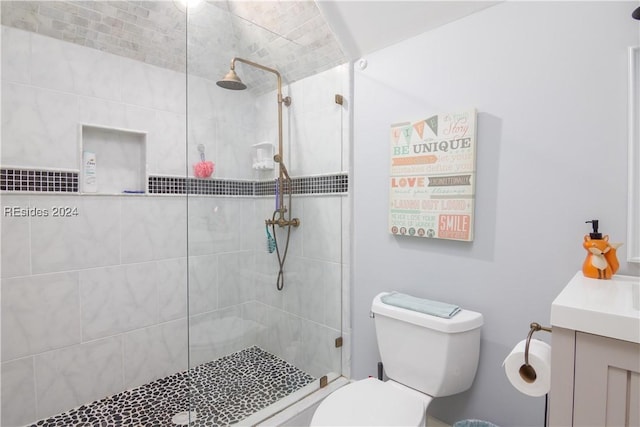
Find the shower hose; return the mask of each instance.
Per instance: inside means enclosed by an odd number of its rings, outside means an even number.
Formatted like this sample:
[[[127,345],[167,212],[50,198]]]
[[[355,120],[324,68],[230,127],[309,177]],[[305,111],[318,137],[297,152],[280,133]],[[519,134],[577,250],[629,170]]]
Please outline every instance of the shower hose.
[[[291,217],[292,197],[290,183],[288,183],[289,188],[289,192],[288,196],[289,200],[289,213],[287,223],[287,229],[285,245],[284,251],[281,255],[276,231],[275,224],[276,215],[280,212],[277,210],[274,211],[272,217],[272,230],[273,236],[275,243],[275,247],[278,260],[279,269],[277,279],[277,290],[280,291],[284,288],[284,265],[286,258],[289,246],[290,235],[291,231]]]

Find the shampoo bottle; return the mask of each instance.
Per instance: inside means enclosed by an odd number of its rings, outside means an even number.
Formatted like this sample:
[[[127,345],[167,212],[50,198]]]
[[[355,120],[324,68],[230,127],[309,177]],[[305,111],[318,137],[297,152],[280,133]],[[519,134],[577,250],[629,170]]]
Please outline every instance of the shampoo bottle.
[[[86,151],[83,154],[83,184],[82,191],[86,193],[96,193],[98,184],[97,183],[97,170],[96,157],[95,153]]]
[[[608,235],[603,236],[598,230],[599,221],[596,219],[585,222],[592,224],[592,232],[584,236],[583,246],[588,253],[583,264],[582,270],[585,277],[597,279],[610,279],[617,272],[619,265],[616,254],[617,249],[623,243],[610,243]]]

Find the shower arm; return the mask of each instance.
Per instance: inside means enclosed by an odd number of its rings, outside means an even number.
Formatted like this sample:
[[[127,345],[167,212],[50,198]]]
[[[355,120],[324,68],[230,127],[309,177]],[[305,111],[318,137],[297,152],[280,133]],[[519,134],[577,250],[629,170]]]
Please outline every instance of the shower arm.
[[[230,70],[235,70],[235,63],[240,62],[271,73],[275,74],[277,78],[277,92],[278,114],[278,152],[274,157],[274,161],[278,163],[279,167],[278,179],[280,191],[278,195],[278,219],[272,218],[265,221],[267,225],[276,225],[283,227],[292,225],[296,227],[300,224],[299,218],[285,219],[285,213],[287,210],[284,204],[284,188],[285,179],[290,182],[288,184],[289,191],[291,191],[291,187],[290,183],[291,179],[284,164],[283,157],[283,140],[282,117],[282,104],[289,106],[291,102],[291,97],[283,97],[282,92],[282,79],[281,75],[277,70],[260,64],[255,62],[238,57],[234,57],[231,61],[230,66]]]

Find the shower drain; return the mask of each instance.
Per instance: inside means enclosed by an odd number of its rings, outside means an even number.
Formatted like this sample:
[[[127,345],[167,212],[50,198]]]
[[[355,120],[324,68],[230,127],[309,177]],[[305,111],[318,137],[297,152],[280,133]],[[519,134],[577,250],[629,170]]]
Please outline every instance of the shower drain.
[[[185,411],[175,414],[172,418],[172,423],[176,425],[189,425],[189,423],[194,421],[197,419],[197,415],[196,411]]]

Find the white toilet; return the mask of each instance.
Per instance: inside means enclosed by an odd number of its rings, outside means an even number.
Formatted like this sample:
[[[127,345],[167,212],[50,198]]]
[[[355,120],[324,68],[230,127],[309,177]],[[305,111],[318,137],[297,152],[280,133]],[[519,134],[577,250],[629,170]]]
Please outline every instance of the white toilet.
[[[388,293],[381,293],[374,298],[371,310],[374,316],[378,345],[385,372],[389,379],[385,382],[370,378],[354,382],[337,390],[324,399],[315,412],[311,421],[310,426],[426,426],[426,408],[433,398],[452,395],[468,390],[472,385],[478,365],[480,344],[480,329],[483,323],[483,314],[463,309],[451,318],[442,318],[382,303],[381,298]]]

